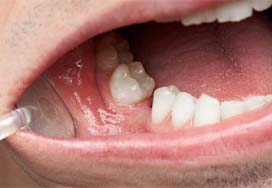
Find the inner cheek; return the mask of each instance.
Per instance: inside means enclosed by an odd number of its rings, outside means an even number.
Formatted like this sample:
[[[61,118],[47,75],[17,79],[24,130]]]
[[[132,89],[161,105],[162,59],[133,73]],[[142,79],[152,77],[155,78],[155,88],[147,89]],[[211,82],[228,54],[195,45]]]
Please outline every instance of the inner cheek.
[[[137,121],[142,121],[141,123],[137,122],[131,122],[131,127],[125,124],[125,117],[123,113],[120,113],[109,107],[110,105],[105,103],[97,86],[101,83],[97,83],[96,76],[94,44],[93,40],[88,40],[77,48],[71,51],[61,58],[51,67],[37,80],[30,86],[17,103],[18,106],[32,105],[38,108],[37,116],[29,126],[34,132],[49,136],[65,138],[77,137],[86,138],[96,136],[104,136],[124,134],[136,132],[145,132],[143,126],[145,120],[141,118]],[[143,109],[142,114],[147,112]],[[103,83],[107,87],[108,83]]]
[[[48,79],[52,82],[55,88],[60,95],[70,112],[74,120],[76,131],[76,136],[83,137],[103,135],[111,135],[109,131],[116,131],[111,134],[118,134],[116,133],[122,129],[108,127],[103,121],[102,114],[104,113],[110,113],[105,110],[106,107],[101,98],[97,87],[95,66],[95,62],[94,45],[92,40],[89,40],[76,49],[72,51],[59,60],[54,66],[47,70],[45,74]]]

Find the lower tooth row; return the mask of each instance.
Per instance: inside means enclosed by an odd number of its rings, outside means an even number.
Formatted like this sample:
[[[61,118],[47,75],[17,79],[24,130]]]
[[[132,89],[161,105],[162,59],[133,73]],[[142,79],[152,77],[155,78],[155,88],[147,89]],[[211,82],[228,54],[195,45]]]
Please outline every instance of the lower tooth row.
[[[257,96],[249,97],[242,101],[227,101],[220,103],[217,99],[202,93],[199,99],[197,99],[188,93],[179,91],[175,86],[157,88],[154,93],[151,118],[153,124],[158,124],[165,120],[167,117],[171,117],[172,125],[173,127],[178,128],[188,125],[199,126],[214,124],[231,117],[260,108],[266,104],[272,102],[272,95],[264,96]],[[99,70],[102,71],[111,73],[110,84],[110,91],[113,98],[116,102],[124,104],[136,104],[152,96],[155,86],[155,80],[146,73],[142,63],[133,61],[133,57],[129,49],[128,42],[115,33],[110,33],[99,39],[96,43],[96,63]]]
[[[188,93],[184,92],[179,92],[177,88],[173,89],[174,86],[169,86],[156,89],[154,93],[153,103],[152,110],[152,123],[157,124],[161,123],[167,116],[171,115],[173,127],[179,128],[188,124],[195,126],[200,126],[214,124],[218,123],[223,120],[239,115],[243,113],[255,110],[262,107],[267,104],[272,102],[272,95],[264,96],[257,96],[249,97],[241,101],[227,101],[220,103],[218,99],[205,94],[202,94],[199,99],[195,98]]]

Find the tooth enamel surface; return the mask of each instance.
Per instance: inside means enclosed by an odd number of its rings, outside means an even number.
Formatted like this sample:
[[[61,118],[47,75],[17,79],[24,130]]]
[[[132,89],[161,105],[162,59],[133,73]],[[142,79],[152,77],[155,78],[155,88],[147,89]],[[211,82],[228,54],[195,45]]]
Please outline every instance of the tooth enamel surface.
[[[132,63],[133,61],[133,56],[130,50],[128,41],[122,38],[119,34],[114,32],[111,32],[99,37],[96,41],[96,63],[98,68],[103,71],[110,72],[114,70],[119,64],[125,64]]]
[[[144,68],[140,62],[134,62],[136,63],[126,64],[122,64],[118,65],[118,66],[113,73],[110,80],[110,87],[111,93],[113,97],[117,102],[125,104],[132,104],[137,103],[152,95],[155,85],[155,81],[145,72]]]
[[[97,48],[96,53],[96,64],[99,70],[108,71],[106,72],[111,71],[115,69],[119,63],[118,56],[116,49],[111,45],[105,45],[102,49],[102,47]]]
[[[239,101],[226,101],[221,103],[221,118],[222,120],[235,116],[242,114],[245,110],[245,106],[243,102]]]
[[[181,127],[184,124],[190,120],[191,120],[194,114],[195,106],[196,99],[188,93],[184,92],[179,92],[181,93],[178,93],[175,99],[172,110],[172,125],[177,128]]]
[[[178,89],[174,86],[171,86],[167,87],[162,87],[155,90],[153,98],[152,111],[151,120],[152,118],[152,123],[157,124],[161,122],[167,117],[168,113],[170,113],[174,103],[177,92],[178,94]]]
[[[193,122],[194,126],[201,126],[205,125],[218,123],[220,120],[220,103],[217,99],[212,97],[205,94],[202,94],[199,99],[198,99],[196,104],[194,120]]]
[[[258,11],[262,11],[267,9],[272,5],[272,1],[270,0],[250,0],[251,4],[251,6],[252,6],[254,10]]]
[[[133,61],[133,56],[131,52],[130,53],[130,49],[128,41],[124,40],[120,40],[116,45],[116,47],[118,54],[119,63],[121,64],[125,64],[132,63]]]
[[[242,0],[238,1],[227,3],[216,8],[216,15],[218,22],[223,23],[221,22],[234,21],[240,21],[251,16],[253,12],[250,2],[245,0]]]
[[[203,12],[197,13],[191,16],[186,17],[181,19],[181,22],[184,23],[182,24],[186,26],[193,25],[198,25],[202,23],[210,23],[215,21],[216,19],[216,17],[214,9],[211,9]]]
[[[250,111],[255,110],[263,106],[267,103],[266,98],[265,96],[252,96],[254,97],[249,97],[244,100],[245,108],[245,109],[247,112]]]
[[[133,62],[133,56],[131,52],[127,51],[128,52],[122,52],[118,53],[118,57],[120,65],[121,64],[128,64]]]
[[[151,96],[153,91],[155,87],[155,82],[153,78],[151,77],[146,73],[144,68],[141,62],[134,62],[129,64],[128,65],[129,69],[133,77],[137,80],[140,85],[141,88],[143,92],[144,97],[146,97]]]
[[[272,102],[272,95],[268,95],[264,98],[266,98],[266,102],[268,103]]]
[[[110,80],[110,90],[112,95],[115,100],[115,101],[126,104],[133,104],[138,102],[142,100],[143,98],[143,92],[139,84],[136,79],[133,78],[131,74],[127,65],[123,64],[121,64],[114,71]]]

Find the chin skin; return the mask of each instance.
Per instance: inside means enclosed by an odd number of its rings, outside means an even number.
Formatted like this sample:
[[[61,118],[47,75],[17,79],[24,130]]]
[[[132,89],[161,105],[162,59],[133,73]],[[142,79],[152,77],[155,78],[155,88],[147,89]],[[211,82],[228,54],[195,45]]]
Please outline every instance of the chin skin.
[[[94,151],[83,152],[80,146],[75,147],[71,155],[67,155],[66,148],[60,148],[64,143],[45,140],[44,148],[53,145],[62,149],[52,151],[48,149],[49,156],[51,154],[50,163],[40,163],[41,160],[45,161],[40,151],[28,149],[37,147],[31,145],[31,140],[35,139],[40,142],[43,138],[35,137],[25,131],[8,138],[6,142],[1,142],[0,153],[0,186],[34,186],[38,184],[44,186],[57,186],[62,185],[76,187],[87,185],[97,187],[137,186],[153,187],[194,187],[198,188],[219,187],[252,187],[271,188],[272,168],[271,147],[261,139],[255,142],[263,144],[261,149],[254,148],[241,142],[238,149],[233,153],[226,152],[231,145],[221,144],[225,149],[225,156],[218,161],[212,154],[203,159],[191,156],[191,161],[181,161],[173,156],[163,156],[162,150],[161,159],[171,158],[171,160],[139,160],[141,155],[137,155],[137,147],[135,151],[135,158],[129,158],[129,154],[114,153],[115,158],[107,153],[110,149],[103,153],[104,158],[100,158]],[[100,18],[113,12],[122,9],[130,3],[137,4],[137,0],[132,0],[127,4],[120,0],[108,0],[102,4],[95,0],[91,1],[83,0],[74,1],[70,0],[65,1],[27,0],[23,1],[1,0],[0,5],[0,39],[5,42],[0,44],[0,51],[4,52],[0,60],[0,73],[5,81],[0,82],[0,114],[3,114],[11,109],[27,86],[46,68],[55,60],[59,58],[57,54],[51,51],[52,41],[62,45],[55,48],[61,53],[65,53],[71,46],[71,42],[66,39],[77,31],[72,28],[83,28],[87,23],[93,26],[82,30],[82,36],[73,41],[73,45],[82,43],[87,36],[94,36],[112,27],[108,21],[98,22]],[[142,12],[148,20],[157,15],[149,15],[147,10],[141,7]],[[116,24],[116,28],[127,24],[122,21],[122,17],[112,18],[116,21],[120,18],[120,24]],[[132,23],[140,22],[136,14],[128,21]],[[200,155],[208,151],[216,155],[222,151],[200,150]],[[187,7],[183,8],[184,14],[193,8]],[[153,156],[147,151],[142,150],[143,154]],[[84,147],[92,147],[88,141]],[[132,142],[134,138],[127,138],[128,142]],[[189,156],[178,154],[184,159]],[[110,145],[114,147],[118,140]],[[36,74],[29,74],[36,69]],[[267,139],[272,138],[267,132]],[[92,140],[99,144],[99,139]],[[257,152],[251,155],[253,149]],[[45,55],[51,53],[50,58]],[[187,149],[189,155],[193,154]],[[17,73],[11,75],[11,71]],[[20,145],[20,141],[26,143]],[[99,148],[93,148],[100,152]],[[51,20],[55,21],[53,25]],[[35,7],[38,11],[34,11]]]

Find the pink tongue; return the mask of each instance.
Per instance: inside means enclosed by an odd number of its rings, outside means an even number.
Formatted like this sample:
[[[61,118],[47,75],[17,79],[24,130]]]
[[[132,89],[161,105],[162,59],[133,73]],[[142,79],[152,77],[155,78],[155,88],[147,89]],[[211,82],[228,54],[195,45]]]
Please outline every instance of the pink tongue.
[[[209,94],[222,100],[233,99],[238,99],[250,95],[267,94],[272,93],[272,79],[271,75],[272,71],[272,41],[271,26],[268,19],[264,15],[259,15],[239,23],[217,24],[189,27],[182,27],[180,23],[162,24],[157,24],[153,23],[132,28],[126,32],[136,59],[144,62],[145,66],[148,71],[156,81],[158,87],[174,84],[181,90],[189,92],[197,97],[203,93]]]

